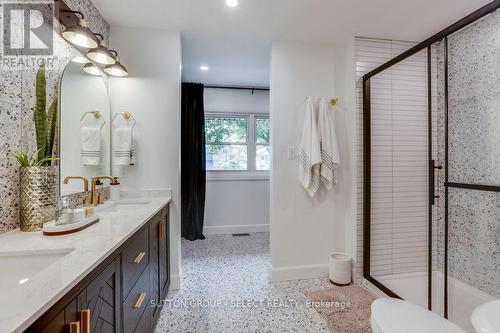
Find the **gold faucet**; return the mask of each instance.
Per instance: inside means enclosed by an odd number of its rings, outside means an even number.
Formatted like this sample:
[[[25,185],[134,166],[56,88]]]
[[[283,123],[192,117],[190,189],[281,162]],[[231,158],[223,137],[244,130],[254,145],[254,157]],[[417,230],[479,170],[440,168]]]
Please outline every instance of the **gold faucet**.
[[[68,176],[64,178],[64,184],[69,184],[67,183],[71,180],[82,180],[84,185],[84,191],[87,192],[88,190],[88,180],[86,177],[80,176]]]
[[[83,181],[84,189],[85,196],[89,189],[89,183],[88,178],[81,176],[68,176],[64,178],[64,184],[68,184],[70,180],[81,180]],[[84,205],[86,205],[89,203],[89,199],[86,195],[86,197],[84,197],[83,202]]]
[[[101,179],[108,179],[110,182],[110,184],[116,184],[117,180],[115,177],[109,176],[97,176],[92,178],[91,201],[91,205],[92,203],[95,207],[96,206],[100,203],[99,201],[99,197],[97,193],[97,188],[96,190],[97,185],[102,185],[100,182]]]

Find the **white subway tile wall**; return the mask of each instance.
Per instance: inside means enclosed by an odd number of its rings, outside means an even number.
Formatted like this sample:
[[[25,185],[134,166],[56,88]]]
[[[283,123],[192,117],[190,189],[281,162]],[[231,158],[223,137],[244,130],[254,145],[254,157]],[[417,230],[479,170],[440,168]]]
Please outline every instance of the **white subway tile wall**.
[[[370,270],[373,277],[385,275],[415,272],[425,272],[427,268],[428,206],[427,147],[427,52],[424,50],[372,78],[371,82],[372,122],[372,152],[371,263]],[[356,38],[355,47],[357,86],[357,114],[358,204],[357,208],[358,240],[358,259],[357,274],[362,277],[363,247],[363,109],[362,76],[368,72],[415,45],[410,42]]]

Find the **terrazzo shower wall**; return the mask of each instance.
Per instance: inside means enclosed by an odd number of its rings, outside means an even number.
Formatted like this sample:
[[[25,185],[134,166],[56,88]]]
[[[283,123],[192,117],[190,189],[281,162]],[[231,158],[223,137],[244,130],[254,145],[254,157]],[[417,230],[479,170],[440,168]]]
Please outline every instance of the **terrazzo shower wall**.
[[[500,12],[491,14],[449,37],[448,41],[449,103],[449,182],[490,185],[500,185]],[[450,275],[493,296],[500,297],[500,194],[496,192],[477,191],[451,188],[449,192],[449,259],[448,264]],[[443,105],[442,101],[437,105]]]
[[[35,148],[35,132],[33,120],[33,116],[35,101],[35,76],[38,68],[26,68],[22,70],[10,70],[0,67],[0,218],[0,233],[19,227],[19,201],[18,197],[19,177],[19,168],[12,157],[12,152],[20,148]],[[66,42],[58,33],[54,33],[54,65],[47,68],[47,100],[51,101],[56,92],[59,78],[68,61],[79,54],[79,51]],[[101,33],[107,40],[109,36],[109,25],[95,7],[89,0],[64,0],[71,9],[80,11],[84,14],[90,29],[97,33]],[[55,32],[61,32],[61,27],[57,21],[53,23]],[[0,9],[0,22],[4,20]]]

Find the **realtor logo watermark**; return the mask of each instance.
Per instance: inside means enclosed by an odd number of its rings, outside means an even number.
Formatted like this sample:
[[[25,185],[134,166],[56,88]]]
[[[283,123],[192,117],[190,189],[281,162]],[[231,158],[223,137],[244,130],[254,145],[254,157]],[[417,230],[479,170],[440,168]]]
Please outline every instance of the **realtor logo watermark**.
[[[53,20],[54,2],[45,0],[35,1],[24,1],[2,1],[2,52],[0,65],[4,69],[24,69],[32,67],[36,68],[42,65],[50,65],[54,62],[53,55],[54,43]]]

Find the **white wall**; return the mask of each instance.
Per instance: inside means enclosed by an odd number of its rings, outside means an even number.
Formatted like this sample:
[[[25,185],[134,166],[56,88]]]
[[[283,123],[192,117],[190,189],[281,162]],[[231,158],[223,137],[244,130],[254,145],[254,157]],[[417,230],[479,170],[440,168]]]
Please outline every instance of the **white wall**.
[[[272,130],[271,223],[271,254],[272,276],[274,280],[296,279],[328,275],[328,255],[333,251],[344,251],[351,241],[346,242],[346,235],[351,236],[351,227],[354,222],[354,170],[355,116],[353,103],[354,97],[354,68],[349,64],[347,55],[350,51],[350,46],[335,47],[331,45],[311,44],[291,42],[277,42],[272,45],[270,110]],[[299,147],[304,114],[304,97],[311,96],[340,97],[340,105],[335,108],[335,128],[341,156],[341,164],[338,170],[338,183],[330,192],[323,189],[312,200],[298,182],[298,160],[288,160],[288,146]]]
[[[254,91],[254,93],[250,90],[221,89],[205,88],[204,99],[205,112],[228,112],[237,113],[241,112],[265,114],[269,114],[269,92],[265,91]]]
[[[122,187],[126,190],[156,190],[171,189],[173,200],[171,204],[170,237],[172,288],[179,288],[180,264],[180,105],[181,63],[181,42],[179,33],[163,30],[134,28],[111,26],[111,48],[118,50],[123,64],[127,66],[130,76],[126,78],[110,78],[111,107],[113,113],[127,111],[132,112],[137,122],[134,131],[134,137],[136,142],[137,162],[135,166],[126,167],[121,176]]]
[[[208,172],[205,209],[204,234],[211,234],[253,232],[269,232],[269,207],[270,203],[269,192],[269,179],[254,179],[250,180],[242,179],[235,179],[223,180],[219,177],[213,176],[214,172]],[[206,88],[204,97],[206,113],[228,112],[235,113],[250,113],[269,114],[269,92],[257,91],[252,95],[251,91],[243,90],[213,89]]]
[[[335,93],[339,100],[336,114],[336,133],[339,139],[339,147],[343,162],[340,169],[343,176],[343,181],[338,186],[337,207],[344,207],[343,213],[345,220],[345,247],[344,251],[352,258],[353,263],[352,268],[353,278],[358,281],[362,276],[362,272],[357,272],[356,270],[359,253],[363,250],[358,248],[358,240],[361,235],[362,238],[362,228],[358,228],[357,219],[357,194],[359,187],[363,184],[358,184],[357,175],[358,164],[357,147],[357,109],[356,80],[355,45],[354,38],[344,44],[336,46],[334,63],[336,68],[335,73]]]

